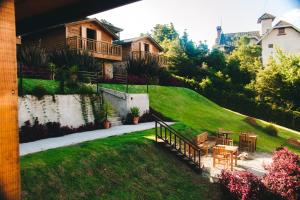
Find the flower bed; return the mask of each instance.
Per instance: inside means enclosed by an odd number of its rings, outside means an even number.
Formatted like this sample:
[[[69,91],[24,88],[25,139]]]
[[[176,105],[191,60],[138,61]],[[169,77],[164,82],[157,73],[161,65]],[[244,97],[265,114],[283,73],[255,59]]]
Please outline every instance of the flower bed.
[[[262,177],[258,177],[251,173],[246,171],[240,172],[235,172],[223,171],[219,177],[219,182],[226,198],[227,199],[249,200],[262,199],[260,200],[266,199],[279,200],[283,199],[290,200],[296,200],[300,199],[300,171],[299,156],[290,151],[286,148],[281,148],[274,152],[272,158],[273,162],[269,165],[265,167],[267,171],[266,175]]]

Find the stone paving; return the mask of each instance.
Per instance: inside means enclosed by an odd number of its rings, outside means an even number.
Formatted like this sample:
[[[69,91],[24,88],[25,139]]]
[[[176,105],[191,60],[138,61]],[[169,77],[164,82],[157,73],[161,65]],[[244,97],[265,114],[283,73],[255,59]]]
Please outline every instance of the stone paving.
[[[263,176],[266,172],[264,168],[264,165],[269,165],[272,161],[272,154],[268,153],[260,152],[256,152],[254,153],[248,153],[248,159],[246,160],[237,160],[237,166],[234,166],[234,171],[244,171],[246,170],[253,173],[258,176]],[[203,156],[201,157],[201,161],[204,166],[204,171],[205,175],[210,177],[211,181],[215,181],[219,173],[220,174],[222,170],[223,168],[224,170],[224,165],[216,165],[216,167],[213,167],[213,161],[212,154],[208,154],[207,156]]]

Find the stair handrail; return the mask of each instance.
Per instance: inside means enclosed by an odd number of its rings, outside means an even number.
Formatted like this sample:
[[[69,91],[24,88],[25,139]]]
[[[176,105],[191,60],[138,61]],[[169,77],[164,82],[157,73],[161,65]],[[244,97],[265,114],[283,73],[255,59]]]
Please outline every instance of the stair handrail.
[[[176,133],[176,134],[192,146],[197,150],[200,150],[200,148],[193,142],[184,136],[176,130],[167,124],[161,119],[157,116],[153,114],[151,115],[156,119],[158,123],[161,123],[169,129]]]

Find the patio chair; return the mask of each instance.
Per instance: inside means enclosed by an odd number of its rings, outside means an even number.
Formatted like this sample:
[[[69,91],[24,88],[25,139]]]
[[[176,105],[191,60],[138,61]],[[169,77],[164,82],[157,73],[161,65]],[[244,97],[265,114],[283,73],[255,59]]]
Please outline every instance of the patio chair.
[[[224,139],[224,145],[234,146],[233,145],[233,140],[231,139]]]
[[[214,137],[210,137],[207,132],[204,132],[198,135],[194,138],[194,141],[196,144],[204,153],[206,155],[208,154],[208,150],[214,146],[215,146],[216,142]]]
[[[216,164],[220,164],[224,165],[226,169],[229,167],[230,163],[230,153],[228,153],[225,149],[225,147],[214,147],[213,150],[213,166],[214,168]]]
[[[239,149],[242,150],[247,151],[251,151],[251,148],[252,144],[247,133],[241,133],[239,136]]]
[[[216,141],[216,145],[224,145],[224,140],[226,139],[222,137],[218,137]]]

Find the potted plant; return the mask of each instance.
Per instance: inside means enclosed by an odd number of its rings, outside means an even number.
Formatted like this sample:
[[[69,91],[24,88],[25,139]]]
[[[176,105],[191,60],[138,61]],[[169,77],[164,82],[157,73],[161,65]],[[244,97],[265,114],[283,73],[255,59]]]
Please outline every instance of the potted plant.
[[[133,118],[133,124],[135,124],[135,125],[139,123],[139,117],[140,111],[138,107],[133,107],[130,109],[130,113]]]
[[[112,113],[112,109],[111,104],[107,103],[109,102],[104,102],[103,107],[104,116],[104,120],[103,120],[102,124],[105,129],[107,129],[111,127],[111,123],[108,119],[108,116]]]

